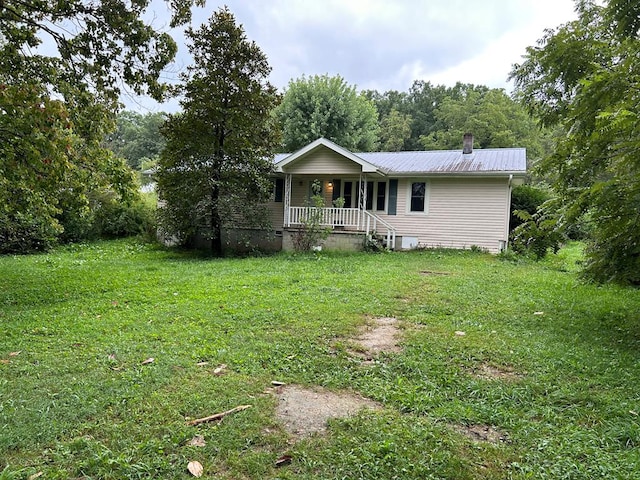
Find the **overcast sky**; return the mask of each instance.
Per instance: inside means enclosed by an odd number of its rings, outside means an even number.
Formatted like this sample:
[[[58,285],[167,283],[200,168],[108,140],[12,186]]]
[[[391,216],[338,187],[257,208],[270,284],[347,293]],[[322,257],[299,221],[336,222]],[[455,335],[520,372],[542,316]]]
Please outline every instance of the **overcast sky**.
[[[533,45],[543,34],[545,28],[554,28],[576,17],[573,0],[226,0],[227,5],[244,28],[248,39],[255,41],[266,54],[272,69],[271,82],[283,91],[291,79],[318,74],[340,75],[360,90],[366,89],[407,91],[416,79],[452,86],[458,81],[512,90],[507,78],[512,65],[519,62],[527,46]],[[191,62],[181,31],[172,31],[179,45],[178,59],[166,77],[176,79],[178,72]],[[174,111],[179,108],[176,100],[160,105],[142,98],[137,106],[131,99],[125,99],[128,108],[143,111]],[[193,26],[197,26],[206,21],[223,3],[207,0],[207,8],[194,10]],[[163,28],[164,8],[159,2],[154,26]]]

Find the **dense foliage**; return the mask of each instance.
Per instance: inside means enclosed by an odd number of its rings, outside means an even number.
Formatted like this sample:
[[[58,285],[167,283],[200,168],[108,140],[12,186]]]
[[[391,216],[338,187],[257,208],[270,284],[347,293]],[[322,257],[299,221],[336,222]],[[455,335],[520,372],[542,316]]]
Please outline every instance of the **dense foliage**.
[[[593,222],[585,272],[588,277],[601,281],[640,283],[640,140],[640,41],[638,37],[637,2],[612,1],[604,3],[580,0],[577,4],[579,18],[546,33],[537,46],[528,48],[524,63],[514,66],[512,73],[524,105],[546,125],[561,125],[567,134],[556,139],[554,154],[543,164],[544,172],[555,180],[554,186],[562,201],[564,223],[568,224],[588,212]]]
[[[431,133],[419,137],[425,150],[440,149],[460,149],[462,136],[468,131],[474,134],[474,148],[501,148],[526,147],[528,159],[540,159],[542,155],[542,133],[533,119],[527,113],[523,107],[513,100],[501,89],[491,89],[481,86],[471,86],[461,89],[457,94],[446,96],[434,111],[435,122]]]
[[[159,73],[175,54],[175,43],[167,34],[157,31],[143,19],[150,0],[55,1],[51,0],[1,0],[0,5],[0,252],[24,252],[46,249],[58,241],[85,238],[100,229],[95,218],[105,214],[104,205],[120,204],[127,208],[137,202],[136,187],[131,171],[101,144],[113,126],[113,115],[118,107],[118,96],[124,84],[137,93],[147,92],[160,100],[167,87],[158,80]],[[175,0],[170,3],[173,13],[172,26],[189,21],[191,5],[202,4],[202,0]]]
[[[379,147],[380,151],[402,151],[405,143],[411,134],[412,117],[408,114],[403,114],[394,108],[389,113],[380,120],[380,133],[379,135],[380,143]]]
[[[491,89],[485,86],[459,83],[452,87],[441,85],[434,86],[429,82],[415,81],[408,92],[388,91],[381,93],[369,90],[363,93],[375,104],[378,111],[380,125],[379,148],[386,151],[436,149],[461,149],[463,133],[470,132],[474,134],[475,148],[526,147],[529,160],[536,163],[544,154],[548,134],[528,114],[525,109],[500,89]]]
[[[145,18],[151,0],[98,0],[90,2],[83,0],[3,0],[0,4],[0,72],[11,77],[11,83],[31,82],[44,85],[68,100],[77,92],[89,92],[114,104],[124,83],[138,93],[146,92],[159,99],[168,87],[159,80],[160,71],[175,57],[177,45],[167,33],[157,30]],[[170,0],[172,14],[171,27],[185,24],[191,19],[191,5],[204,5],[204,0]],[[53,50],[51,56],[40,52]],[[41,45],[46,45],[45,49],[36,49]]]
[[[373,90],[363,92],[376,106],[381,124],[389,122],[389,117],[395,116],[394,111],[410,120],[410,134],[402,136],[403,144],[401,150],[419,150],[423,149],[420,139],[420,135],[426,135],[432,132],[435,124],[434,110],[451,91],[443,85],[434,86],[429,82],[415,80],[408,92],[402,92],[391,90],[383,93]],[[388,140],[383,136],[381,144]]]
[[[535,214],[538,210],[546,201],[551,199],[552,195],[548,188],[539,187],[531,185],[520,185],[512,188],[511,199],[511,214],[509,227],[510,231],[514,229],[522,223],[522,219],[514,213],[518,211],[524,211],[531,215]]]
[[[116,129],[107,138],[106,146],[118,156],[124,158],[130,167],[137,170],[147,169],[154,165],[165,145],[164,137],[159,132],[167,117],[166,113],[160,112],[143,114],[125,110],[118,114],[116,120]]]
[[[88,112],[102,112],[99,104],[85,109],[83,115],[74,117],[63,101],[52,99],[42,85],[34,84],[9,84],[0,89],[0,120],[0,159],[0,253],[46,250],[60,240],[77,240],[94,234],[94,215],[106,203],[91,201],[100,192],[104,192],[112,202],[128,205],[136,201],[135,183],[131,172],[122,161],[100,145],[103,124],[99,119],[94,123],[83,116]]]
[[[352,151],[372,151],[377,144],[378,126],[375,106],[363,94],[358,94],[355,87],[348,85],[341,76],[316,75],[290,81],[281,103],[274,112],[282,131],[282,142],[281,151],[293,152],[322,136]]]
[[[279,99],[275,88],[267,81],[271,69],[265,55],[255,43],[248,41],[241,26],[237,26],[233,14],[225,8],[216,12],[207,23],[197,30],[188,29],[187,34],[194,63],[182,77],[185,82],[182,113],[170,116],[163,130],[168,142],[159,160],[157,177],[159,193],[164,203],[161,213],[162,227],[166,233],[184,244],[199,234],[211,241],[211,251],[217,255],[222,253],[222,228],[263,226],[266,218],[259,205],[271,194],[272,183],[269,176],[273,169],[272,158],[278,139],[272,123],[271,111]]]

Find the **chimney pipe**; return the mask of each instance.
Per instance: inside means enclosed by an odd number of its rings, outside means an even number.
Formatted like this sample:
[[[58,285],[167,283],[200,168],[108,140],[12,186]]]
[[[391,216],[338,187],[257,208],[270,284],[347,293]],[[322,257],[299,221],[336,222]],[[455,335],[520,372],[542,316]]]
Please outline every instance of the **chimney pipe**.
[[[471,133],[465,133],[463,137],[463,154],[472,154],[473,152],[473,134]]]

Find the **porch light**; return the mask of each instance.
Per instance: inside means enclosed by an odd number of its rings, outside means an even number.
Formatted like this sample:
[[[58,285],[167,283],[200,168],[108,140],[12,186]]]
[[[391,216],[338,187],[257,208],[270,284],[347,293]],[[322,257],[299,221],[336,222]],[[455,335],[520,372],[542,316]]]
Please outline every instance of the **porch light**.
[[[331,188],[333,187],[333,185],[331,181],[328,182],[328,187]]]

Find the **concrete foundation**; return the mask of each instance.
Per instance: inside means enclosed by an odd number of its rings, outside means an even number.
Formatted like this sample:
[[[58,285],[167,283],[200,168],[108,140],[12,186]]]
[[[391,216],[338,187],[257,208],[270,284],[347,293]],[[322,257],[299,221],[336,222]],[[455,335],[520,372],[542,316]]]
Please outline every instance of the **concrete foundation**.
[[[276,252],[282,250],[282,235],[271,231],[247,229],[237,229],[233,230],[223,230],[222,235],[222,241],[223,251],[239,253],[246,253],[254,251],[271,252]],[[197,236],[193,241],[193,247],[201,249],[210,249],[211,241],[206,239],[201,236]]]
[[[340,231],[333,231],[328,237],[328,238],[319,242],[323,250],[352,251],[359,251],[363,250],[365,236],[364,233]],[[290,229],[282,231],[282,250],[287,251],[294,251],[293,240],[296,230],[294,229]]]

